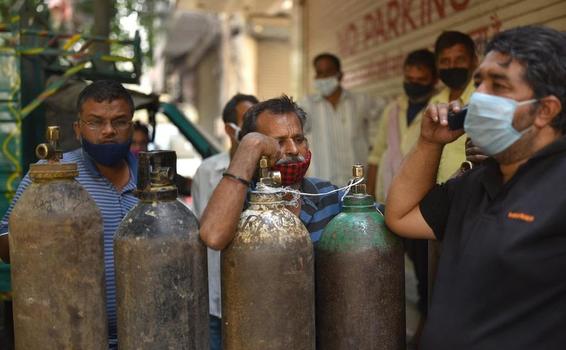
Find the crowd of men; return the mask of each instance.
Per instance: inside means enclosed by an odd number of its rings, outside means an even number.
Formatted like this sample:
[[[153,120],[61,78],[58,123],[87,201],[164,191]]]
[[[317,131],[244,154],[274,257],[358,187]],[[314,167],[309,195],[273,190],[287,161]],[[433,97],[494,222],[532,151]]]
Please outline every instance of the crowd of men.
[[[261,156],[270,156],[282,174],[283,184],[308,193],[324,193],[346,184],[352,163],[367,161],[369,190],[385,208],[386,223],[393,232],[407,239],[407,251],[414,261],[420,285],[421,310],[426,317],[419,349],[562,349],[566,343],[566,281],[561,276],[566,267],[566,219],[561,210],[566,202],[566,190],[562,177],[566,172],[566,34],[548,28],[531,26],[511,29],[497,34],[487,46],[484,58],[480,64],[473,40],[461,32],[445,32],[436,40],[434,53],[424,49],[409,53],[403,65],[403,93],[392,101],[379,117],[379,103],[368,96],[343,89],[340,59],[330,54],[319,54],[314,60],[316,94],[298,103],[286,96],[260,101],[249,95],[236,94],[227,104],[222,115],[231,150],[205,160],[191,183],[195,214],[200,218],[200,237],[209,248],[209,272],[211,349],[221,349],[219,253],[231,243]],[[136,158],[130,150],[134,131],[132,98],[120,84],[110,81],[96,81],[84,89],[77,102],[78,118],[73,127],[82,147],[63,156],[64,160],[79,163],[79,180],[103,211],[107,299],[111,349],[116,346],[116,313],[112,239],[119,221],[135,204]],[[301,198],[298,206],[288,208],[302,220],[316,245],[327,223],[341,210],[340,196],[335,193],[323,197]],[[443,241],[436,281],[428,311],[426,307],[426,240]],[[31,181],[25,176],[0,228],[0,258],[9,260],[8,218],[15,202]],[[465,104],[468,110],[463,129],[452,130],[448,126],[448,113],[460,111]],[[369,124],[379,121],[376,134],[370,139]],[[472,161],[463,171],[459,169],[467,154]],[[446,86],[437,91],[438,78]]]

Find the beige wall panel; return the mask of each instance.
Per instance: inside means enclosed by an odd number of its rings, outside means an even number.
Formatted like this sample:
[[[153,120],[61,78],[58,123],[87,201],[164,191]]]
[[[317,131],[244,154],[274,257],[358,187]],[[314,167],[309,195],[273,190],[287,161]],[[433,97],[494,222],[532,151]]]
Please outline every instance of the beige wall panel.
[[[219,100],[219,92],[221,88],[220,84],[221,80],[220,63],[220,55],[217,47],[213,47],[207,51],[198,67],[196,73],[196,81],[197,85],[196,90],[198,93],[196,100],[195,106],[199,114],[199,123],[204,129],[212,134],[215,134],[217,117],[221,114],[221,108]]]
[[[489,38],[499,31],[521,25],[536,24],[544,24],[560,30],[566,30],[566,1],[561,0],[400,0],[308,0],[304,2],[306,17],[303,27],[305,60],[311,62],[315,55],[324,51],[335,53],[342,59],[345,76],[344,82],[346,86],[355,90],[383,96],[390,96],[401,91],[401,71],[404,58],[407,53],[413,50],[425,47],[432,48],[436,37],[444,30],[457,30],[469,33],[475,40],[481,53]],[[312,90],[311,83],[314,72],[310,63],[305,72],[309,79],[304,84],[308,91]]]
[[[259,40],[257,46],[257,51],[258,55],[257,62],[257,97],[261,100],[263,100],[279,96],[284,93],[290,95],[291,85],[290,65],[291,53],[290,41],[276,40]]]

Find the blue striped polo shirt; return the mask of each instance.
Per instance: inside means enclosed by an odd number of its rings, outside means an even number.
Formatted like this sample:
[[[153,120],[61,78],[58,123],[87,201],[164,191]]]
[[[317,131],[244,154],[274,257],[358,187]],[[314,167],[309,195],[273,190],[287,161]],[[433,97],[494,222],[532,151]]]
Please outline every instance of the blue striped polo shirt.
[[[341,203],[340,198],[342,191],[323,196],[302,196],[302,201],[301,211],[299,217],[309,232],[312,241],[317,242],[321,237],[323,231],[326,226],[341,210]],[[313,177],[308,177],[303,180],[300,190],[303,192],[315,194],[329,192],[338,188],[330,183],[330,182]]]
[[[100,174],[90,157],[80,148],[73,151],[64,153],[62,163],[72,162],[77,163],[79,175],[76,179],[87,191],[96,203],[102,214],[104,230],[104,254],[106,285],[106,297],[109,332],[109,342],[110,348],[115,348],[117,339],[116,293],[113,248],[113,238],[118,226],[126,214],[137,204],[138,200],[132,193],[136,188],[137,160],[130,152],[127,159],[130,170],[130,179],[128,183],[122,190],[118,191],[113,184]],[[0,234],[8,233],[8,218],[15,204],[23,192],[32,181],[26,173],[19,186],[15,197],[1,222],[0,229]]]

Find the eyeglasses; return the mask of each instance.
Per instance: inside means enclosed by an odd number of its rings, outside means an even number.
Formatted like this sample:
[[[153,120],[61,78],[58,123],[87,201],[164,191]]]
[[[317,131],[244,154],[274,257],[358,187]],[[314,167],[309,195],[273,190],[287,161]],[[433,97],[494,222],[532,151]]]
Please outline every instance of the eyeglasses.
[[[100,131],[106,126],[107,122],[101,119],[91,120],[86,121],[81,119],[78,120],[87,126],[86,127],[93,131]],[[128,129],[132,125],[132,121],[124,119],[117,119],[110,122],[112,128],[116,131],[124,131]]]

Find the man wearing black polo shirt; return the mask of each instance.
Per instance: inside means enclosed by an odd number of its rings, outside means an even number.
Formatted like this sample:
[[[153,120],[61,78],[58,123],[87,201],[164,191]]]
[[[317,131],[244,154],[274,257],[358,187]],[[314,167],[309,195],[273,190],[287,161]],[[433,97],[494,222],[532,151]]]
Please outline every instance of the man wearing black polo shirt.
[[[418,143],[408,156],[392,185],[387,200],[386,223],[396,233],[405,237],[443,240],[443,248],[431,305],[420,348],[425,350],[566,349],[566,180],[566,34],[543,27],[521,27],[497,34],[487,46],[485,58],[475,74],[477,89],[471,98],[464,127],[467,134],[490,158],[462,176],[440,185],[435,185],[436,172],[444,145],[458,138],[463,130],[450,131],[447,126],[448,109],[459,110],[458,104],[429,106],[423,116],[421,133]]]

